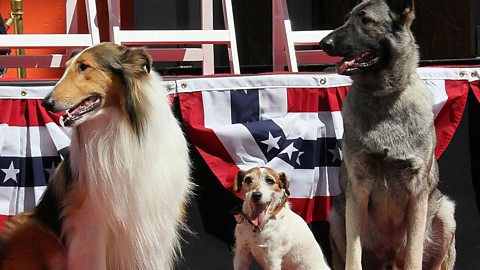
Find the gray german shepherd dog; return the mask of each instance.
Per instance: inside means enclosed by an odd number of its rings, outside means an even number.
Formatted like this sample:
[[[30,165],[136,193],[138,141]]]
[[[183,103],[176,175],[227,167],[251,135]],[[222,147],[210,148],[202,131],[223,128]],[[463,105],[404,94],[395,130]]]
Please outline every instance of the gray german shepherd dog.
[[[337,73],[351,76],[353,82],[343,104],[342,113],[344,121],[343,158],[340,180],[343,194],[335,198],[330,218],[333,269],[407,269],[411,270],[428,269],[453,269],[456,255],[455,246],[455,236],[454,203],[437,189],[438,167],[434,154],[436,142],[431,94],[416,73],[419,58],[416,44],[410,28],[414,17],[413,0],[365,0],[359,4],[348,14],[345,24],[332,32],[321,41],[320,47],[330,55],[345,57],[337,66]]]

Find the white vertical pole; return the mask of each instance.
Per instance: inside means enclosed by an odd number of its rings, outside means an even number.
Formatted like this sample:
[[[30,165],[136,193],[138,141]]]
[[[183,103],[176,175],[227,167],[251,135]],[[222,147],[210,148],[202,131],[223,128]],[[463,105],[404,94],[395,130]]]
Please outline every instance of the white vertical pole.
[[[201,0],[201,13],[202,11],[201,18],[202,30],[213,30],[213,0]],[[214,74],[214,50],[213,44],[202,44],[203,54],[203,58],[202,67],[204,75]]]
[[[229,32],[229,37],[230,41],[228,46],[229,50],[229,58],[231,71],[235,74],[240,74],[240,69],[238,53],[238,49],[236,40],[236,36],[233,11],[231,0],[223,0],[223,10],[225,25],[226,28]]]

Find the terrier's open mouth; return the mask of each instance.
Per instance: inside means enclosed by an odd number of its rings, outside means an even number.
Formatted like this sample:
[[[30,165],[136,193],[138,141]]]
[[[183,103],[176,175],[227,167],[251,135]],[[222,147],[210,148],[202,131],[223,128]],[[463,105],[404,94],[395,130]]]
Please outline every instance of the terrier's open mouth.
[[[97,95],[93,95],[88,97],[81,102],[75,106],[67,110],[65,115],[61,117],[63,121],[64,122],[65,126],[69,126],[79,119],[84,115],[94,110],[100,106],[101,101],[101,97]]]
[[[268,203],[255,202],[250,204],[251,208],[251,210],[249,218],[254,225],[257,226],[261,226],[263,223],[265,219],[266,213],[270,204]]]
[[[341,61],[336,64],[336,70],[338,74],[343,75],[350,75],[359,69],[366,68],[371,66],[375,64],[379,61],[379,57],[375,53],[371,51],[365,51],[355,56],[346,57]]]

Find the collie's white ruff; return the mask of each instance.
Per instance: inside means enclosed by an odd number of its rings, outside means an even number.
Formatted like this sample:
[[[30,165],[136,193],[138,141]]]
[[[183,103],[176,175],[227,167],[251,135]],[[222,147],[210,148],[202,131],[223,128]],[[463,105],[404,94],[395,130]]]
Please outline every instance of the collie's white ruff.
[[[63,233],[67,238],[69,269],[171,269],[175,253],[179,251],[179,230],[182,226],[179,222],[182,218],[182,205],[190,192],[188,151],[186,141],[177,121],[171,111],[161,79],[153,70],[149,75],[149,79],[142,82],[138,86],[147,98],[150,104],[145,104],[148,119],[143,135],[139,138],[126,123],[117,107],[102,108],[93,116],[73,130],[70,152],[70,164],[74,180],[73,185],[79,185],[86,193],[85,203],[79,206],[73,205],[65,208],[62,214],[65,218]]]

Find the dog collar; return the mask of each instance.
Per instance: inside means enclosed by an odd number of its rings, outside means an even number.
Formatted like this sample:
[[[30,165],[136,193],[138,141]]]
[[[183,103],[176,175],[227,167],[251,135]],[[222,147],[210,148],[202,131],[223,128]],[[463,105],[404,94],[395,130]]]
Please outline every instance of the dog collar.
[[[237,224],[245,223],[249,225],[253,232],[258,232],[262,230],[263,229],[263,225],[267,223],[270,219],[276,216],[282,209],[288,201],[289,197],[285,192],[281,202],[272,212],[268,219],[262,224],[258,226],[254,224],[253,223],[250,219],[247,214],[242,211],[241,206],[239,206],[233,209],[232,212],[234,215]]]

